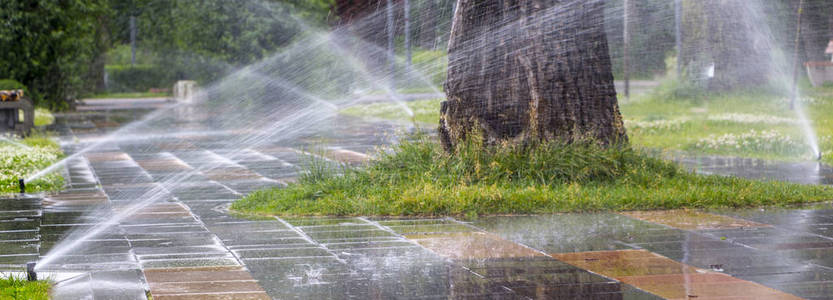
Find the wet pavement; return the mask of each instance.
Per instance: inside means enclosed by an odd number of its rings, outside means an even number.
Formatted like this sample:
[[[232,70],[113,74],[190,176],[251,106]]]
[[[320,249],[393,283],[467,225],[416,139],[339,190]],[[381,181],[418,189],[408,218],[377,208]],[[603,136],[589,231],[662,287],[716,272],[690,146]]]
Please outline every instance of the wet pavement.
[[[181,123],[182,132],[174,136],[157,133],[152,139],[128,136],[113,140],[71,161],[64,170],[67,183],[65,191],[42,198],[31,196],[0,200],[0,270],[20,270],[26,262],[45,258],[59,240],[76,238],[115,214],[128,213],[128,217],[64,253],[45,269],[56,272],[76,272],[80,275],[58,282],[52,296],[61,299],[144,299],[150,294],[155,299],[660,299],[833,299],[833,206],[827,203],[803,209],[644,212],[481,217],[475,220],[353,217],[347,218],[243,218],[228,212],[228,206],[243,195],[264,187],[280,186],[297,178],[300,166],[317,156],[331,163],[360,163],[379,145],[390,143],[397,124],[337,118],[320,131],[246,149],[233,149],[223,142],[236,132],[207,132],[197,124]],[[72,153],[148,111],[117,110],[62,115],[53,129],[61,133],[67,153]],[[721,173],[736,170],[755,175],[754,163],[702,163],[699,171]],[[136,208],[150,194],[160,200]],[[788,174],[775,167],[772,174]]]

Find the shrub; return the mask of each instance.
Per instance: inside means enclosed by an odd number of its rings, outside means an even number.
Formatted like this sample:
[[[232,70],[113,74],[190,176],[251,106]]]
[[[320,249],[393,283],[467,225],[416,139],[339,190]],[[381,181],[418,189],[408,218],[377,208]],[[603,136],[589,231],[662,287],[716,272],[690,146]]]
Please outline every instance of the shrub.
[[[28,88],[23,84],[15,80],[11,79],[0,79],[0,90],[10,90],[23,89],[24,91],[24,95],[30,97]]]

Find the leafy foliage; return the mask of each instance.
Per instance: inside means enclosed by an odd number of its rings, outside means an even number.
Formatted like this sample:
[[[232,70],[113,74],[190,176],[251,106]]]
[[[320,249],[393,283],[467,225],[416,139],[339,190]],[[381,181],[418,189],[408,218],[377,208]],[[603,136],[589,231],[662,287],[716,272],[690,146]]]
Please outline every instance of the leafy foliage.
[[[23,278],[12,276],[7,278],[0,278],[0,299],[14,299],[45,300],[49,298],[48,293],[50,285],[47,281],[39,281],[31,282]]]
[[[73,97],[84,90],[94,87],[101,73],[102,62],[100,58],[107,46],[104,40],[106,36],[102,30],[106,15],[109,11],[105,0],[86,0],[64,1],[42,0],[0,0],[0,20],[4,21],[0,29],[0,70],[4,71],[3,76],[20,81],[31,89],[32,98],[39,104],[45,104],[53,108],[67,108],[65,99]]]
[[[298,20],[304,20],[312,26],[324,23],[331,1],[326,0],[304,1],[262,1],[240,0],[172,1],[130,1],[112,0],[111,5],[115,10],[113,35],[119,43],[129,43],[129,18],[134,15],[137,19],[139,48],[152,51],[153,63],[168,68],[175,79],[185,78],[208,81],[218,78],[233,68],[252,63],[261,59],[290,43],[299,33],[303,25]]]

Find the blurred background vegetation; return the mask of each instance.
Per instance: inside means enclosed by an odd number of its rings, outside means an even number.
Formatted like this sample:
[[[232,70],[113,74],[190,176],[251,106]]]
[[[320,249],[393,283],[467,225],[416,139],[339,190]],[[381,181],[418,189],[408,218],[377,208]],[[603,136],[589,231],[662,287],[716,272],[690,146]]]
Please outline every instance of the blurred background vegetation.
[[[74,99],[111,93],[165,93],[177,79],[188,79],[208,83],[238,68],[258,61],[288,46],[307,32],[306,27],[330,27],[361,22],[362,18],[385,9],[386,0],[211,0],[189,1],[139,0],[3,0],[0,6],[0,79],[11,79],[24,84],[38,106],[65,110]],[[675,69],[677,56],[674,1],[664,0],[629,1],[631,36],[629,73],[635,79],[655,79]],[[438,86],[444,81],[445,48],[455,0],[394,0],[397,55],[403,55],[404,21],[403,3],[410,6],[410,31],[413,65]],[[716,0],[683,0],[682,29],[685,35],[681,66],[694,70],[701,58],[685,53],[685,49],[695,49],[694,54],[706,53],[702,47],[734,46],[730,44],[717,45],[700,33],[708,31],[709,16],[719,13],[708,3]],[[803,60],[822,60],[824,47],[833,33],[833,6],[825,4],[828,0],[806,0],[801,52]],[[624,0],[609,0],[605,21],[616,78],[623,74],[623,16]],[[794,35],[797,0],[777,0],[764,7],[777,32],[772,33],[785,44],[790,44],[790,32]],[[386,48],[386,34],[382,28],[355,32],[366,40]],[[131,33],[135,33],[135,60],[131,44]],[[131,32],[131,18],[135,23],[135,32]],[[743,42],[743,37],[728,40]]]

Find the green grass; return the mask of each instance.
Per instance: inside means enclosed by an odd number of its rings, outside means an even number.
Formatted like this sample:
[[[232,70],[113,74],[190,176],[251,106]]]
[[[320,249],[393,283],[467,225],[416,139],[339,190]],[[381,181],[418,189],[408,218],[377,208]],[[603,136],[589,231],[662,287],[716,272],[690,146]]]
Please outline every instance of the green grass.
[[[36,132],[22,140],[14,140],[30,148],[25,148],[0,139],[0,194],[19,193],[18,178],[24,178],[56,162],[62,158],[63,154],[59,146],[48,134]],[[63,185],[63,177],[57,173],[52,173],[46,175],[39,179],[32,182],[27,183],[27,192],[52,191],[60,189]]]
[[[360,168],[346,167],[334,168],[320,162],[309,164],[306,175],[287,187],[257,191],[234,203],[231,208],[238,212],[255,215],[400,215],[419,216],[513,214],[691,208],[743,207],[793,204],[833,200],[833,188],[777,182],[763,182],[729,177],[697,175],[683,170],[677,165],[657,159],[627,147],[600,148],[591,143],[576,143],[568,145],[552,142],[534,146],[506,145],[486,147],[473,142],[465,142],[452,154],[446,154],[436,142],[426,137],[417,137],[393,147],[392,151],[380,152],[377,159]]]
[[[153,98],[168,97],[172,95],[169,93],[162,93],[140,92],[136,92],[134,93],[103,93],[91,95],[85,98],[92,99],[122,99],[145,98]]]
[[[786,98],[768,90],[714,94],[706,93],[698,87],[682,85],[673,80],[666,80],[654,92],[634,96],[631,101],[620,103],[621,109],[632,145],[638,148],[657,149],[687,153],[750,157],[777,160],[806,160],[815,158],[808,145],[795,112],[790,109]],[[818,138],[824,162],[833,165],[833,152],[825,149],[833,149],[833,94],[833,87],[811,88],[806,86],[803,104]],[[351,107],[341,112],[350,115],[387,119],[408,120],[407,114],[396,104],[386,103],[377,103]],[[416,121],[432,124],[437,124],[441,98],[407,103],[414,111]]]
[[[34,125],[39,127],[42,126],[46,126],[50,125],[54,122],[55,118],[49,110],[45,108],[39,107],[35,109],[34,120]]]
[[[409,121],[412,119],[399,104],[383,102],[385,103],[376,103],[351,106],[340,111],[342,114],[359,117]],[[413,120],[424,123],[437,124],[439,117],[440,103],[443,99],[428,99],[424,100],[411,101],[403,103],[414,112]]]
[[[652,93],[638,96],[632,102],[620,105],[632,144],[639,147],[698,153],[747,157],[777,160],[807,160],[815,158],[808,145],[796,112],[790,109],[788,99],[768,90],[712,94],[703,93],[689,88],[674,86],[674,83],[665,83]],[[824,154],[823,162],[833,163],[833,157],[827,149],[833,148],[833,116],[829,113],[833,107],[833,88],[807,88],[802,103],[811,123],[811,127],[816,131],[821,149]]]
[[[12,276],[7,278],[0,278],[0,300],[23,299],[32,300],[49,299],[48,293],[51,285],[46,281],[40,281],[30,282],[23,278],[21,278]]]
[[[34,112],[34,126],[38,127],[51,125],[54,121],[54,117],[51,112],[47,108],[37,107]],[[25,115],[21,114],[19,116],[21,122],[23,122],[24,116]]]

